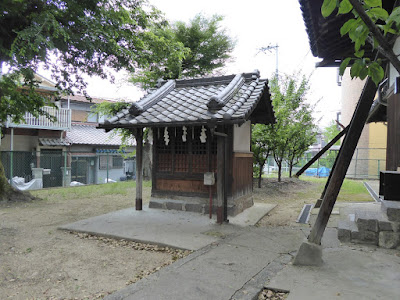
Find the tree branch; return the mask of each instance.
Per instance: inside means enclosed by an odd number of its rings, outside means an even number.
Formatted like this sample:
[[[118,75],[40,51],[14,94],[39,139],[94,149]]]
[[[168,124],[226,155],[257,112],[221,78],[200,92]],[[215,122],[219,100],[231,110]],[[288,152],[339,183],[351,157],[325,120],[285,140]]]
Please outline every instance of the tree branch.
[[[400,74],[400,62],[393,50],[391,46],[387,41],[379,29],[366,13],[360,1],[358,0],[348,0],[353,6],[354,10],[358,13],[360,17],[366,25],[375,39],[379,42],[379,50],[391,63]]]

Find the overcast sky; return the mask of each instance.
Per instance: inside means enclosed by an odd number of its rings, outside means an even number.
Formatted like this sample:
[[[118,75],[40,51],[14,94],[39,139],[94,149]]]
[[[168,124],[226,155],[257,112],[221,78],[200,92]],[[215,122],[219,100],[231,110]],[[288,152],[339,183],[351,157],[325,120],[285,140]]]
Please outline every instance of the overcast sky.
[[[291,74],[300,71],[307,75],[312,73],[311,82],[311,91],[309,97],[310,103],[316,103],[320,99],[316,107],[314,116],[321,126],[325,126],[332,120],[336,118],[336,112],[340,110],[340,88],[337,84],[337,68],[314,68],[315,64],[319,59],[314,58],[310,50],[307,36],[298,0],[273,1],[269,0],[234,1],[230,0],[203,0],[199,1],[177,0],[148,0],[165,14],[166,18],[171,21],[183,21],[187,22],[199,13],[209,17],[216,13],[225,16],[222,26],[226,28],[229,35],[237,40],[236,48],[233,53],[234,61],[226,66],[223,71],[226,74],[235,74],[245,72],[250,72],[256,69],[260,70],[262,78],[270,78],[276,70],[276,54],[274,49],[269,53],[260,53],[259,48],[278,44],[278,65],[279,73]],[[88,91],[90,95],[103,97],[122,98],[136,100],[140,95],[121,81],[126,75],[121,73],[115,87],[93,78],[90,83]]]

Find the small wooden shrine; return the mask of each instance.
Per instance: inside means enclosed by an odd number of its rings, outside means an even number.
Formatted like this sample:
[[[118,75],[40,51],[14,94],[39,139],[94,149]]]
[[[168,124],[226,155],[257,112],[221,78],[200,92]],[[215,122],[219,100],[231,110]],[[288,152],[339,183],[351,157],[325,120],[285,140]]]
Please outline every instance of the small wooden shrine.
[[[152,183],[152,192],[149,207],[154,208],[174,209],[207,213],[213,212],[217,214],[217,222],[226,221],[228,215],[235,215],[253,205],[252,194],[252,167],[253,159],[250,147],[251,133],[251,123],[269,124],[275,122],[267,80],[260,79],[259,71],[251,73],[196,79],[159,81],[159,87],[128,108],[99,126],[108,130],[115,128],[129,128],[135,134],[137,141],[137,182],[136,209],[141,209],[141,167],[143,128],[147,128],[147,139],[153,146]]]

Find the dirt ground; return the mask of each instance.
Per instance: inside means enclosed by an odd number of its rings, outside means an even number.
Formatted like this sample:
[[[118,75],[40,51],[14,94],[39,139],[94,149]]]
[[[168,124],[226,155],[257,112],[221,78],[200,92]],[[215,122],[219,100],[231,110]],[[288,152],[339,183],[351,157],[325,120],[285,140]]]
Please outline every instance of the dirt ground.
[[[0,299],[97,299],[125,286],[187,254],[183,252],[170,249],[161,249],[136,243],[99,238],[57,230],[58,226],[121,209],[132,207],[134,202],[135,189],[131,188],[126,195],[98,195],[94,197],[72,197],[68,191],[63,197],[49,197],[45,199],[26,203],[0,203]],[[259,226],[276,226],[293,225],[304,203],[314,203],[320,193],[320,184],[293,179],[286,179],[278,184],[276,179],[264,180],[262,189],[254,188],[254,198],[255,202],[276,203],[277,207],[260,221]],[[150,187],[144,187],[144,201],[148,202],[150,195]]]
[[[74,199],[58,199],[42,200],[25,203],[20,202],[0,204],[0,299],[97,299],[116,290],[120,289],[142,277],[175,260],[186,253],[170,249],[160,249],[156,247],[92,237],[80,234],[79,235],[57,230],[58,226],[112,211],[132,207],[134,190],[126,196],[116,195],[92,198]],[[150,188],[144,188],[145,200],[149,197]]]
[[[281,183],[275,178],[271,178],[269,179],[264,179],[261,188],[254,186],[253,194],[253,198],[255,202],[278,204],[272,211],[259,221],[258,226],[296,226],[300,225],[296,221],[305,203],[306,204],[315,204],[316,200],[320,197],[323,186],[322,184],[308,181],[303,181],[298,179],[282,178]]]

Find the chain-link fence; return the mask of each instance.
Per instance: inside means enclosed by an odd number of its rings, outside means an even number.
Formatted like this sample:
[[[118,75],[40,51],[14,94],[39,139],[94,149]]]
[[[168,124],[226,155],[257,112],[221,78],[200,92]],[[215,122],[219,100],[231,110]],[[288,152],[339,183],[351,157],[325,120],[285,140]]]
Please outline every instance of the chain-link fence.
[[[357,179],[379,179],[379,172],[385,170],[386,164],[386,148],[357,148],[354,154],[347,173],[346,177]],[[337,155],[339,151],[327,151],[326,153],[309,167],[303,175],[310,176],[323,177],[327,176],[332,168]],[[273,158],[274,157],[269,157],[264,169],[264,174],[269,175],[278,173],[278,168]],[[305,165],[313,157],[312,154],[305,154],[293,168],[292,173],[293,175]],[[289,173],[289,166],[287,162],[283,162],[282,167],[282,171],[284,174]]]
[[[22,189],[29,189],[28,183],[34,188],[43,187],[43,188],[92,184],[97,184],[135,179],[136,162],[133,153],[123,153],[116,149],[100,149],[93,152],[76,152],[57,150],[44,150],[36,152],[8,151],[0,151],[0,159],[3,166],[6,177],[15,187]],[[40,183],[31,185],[35,180]]]

